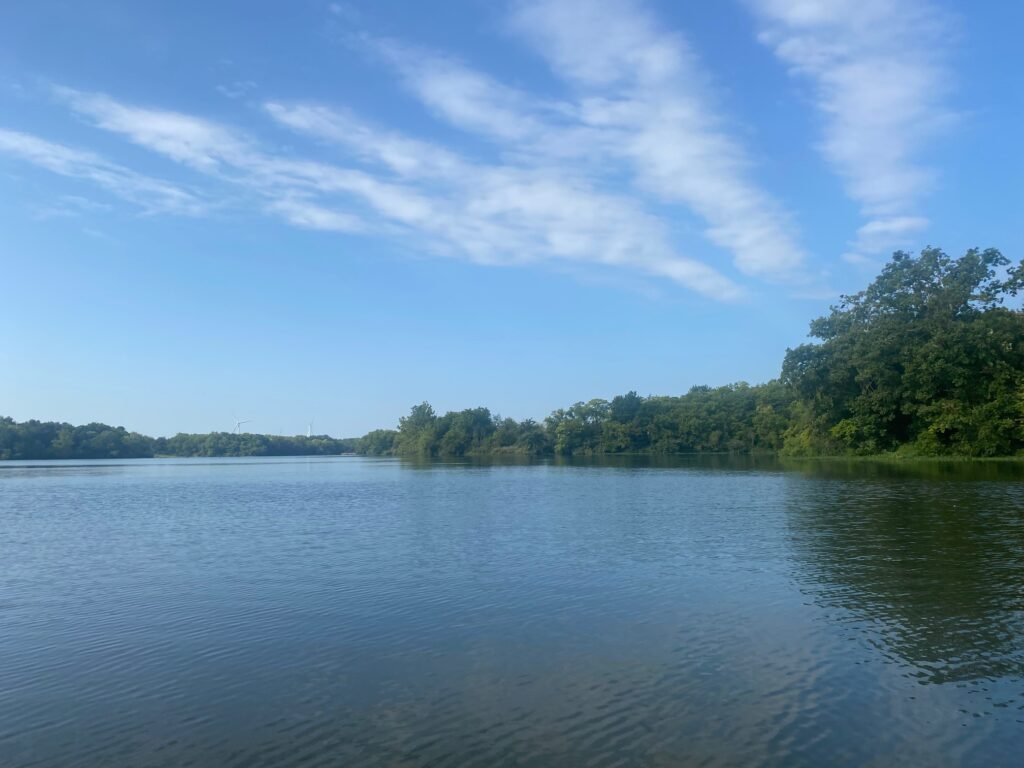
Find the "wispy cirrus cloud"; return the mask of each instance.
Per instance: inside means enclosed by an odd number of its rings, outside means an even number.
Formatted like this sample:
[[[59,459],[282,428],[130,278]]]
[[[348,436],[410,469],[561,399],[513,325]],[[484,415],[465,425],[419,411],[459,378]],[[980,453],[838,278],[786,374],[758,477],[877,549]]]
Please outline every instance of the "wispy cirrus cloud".
[[[62,86],[53,87],[54,96],[66,103],[78,114],[91,120],[97,127],[125,136],[135,143],[163,154],[174,160],[202,171],[213,171],[232,164],[250,151],[247,140],[240,134],[212,121],[170,110],[138,107],[122,103],[105,94],[84,92]]]
[[[621,146],[641,185],[664,201],[684,204],[707,223],[706,235],[713,243],[732,253],[737,267],[748,274],[771,278],[785,278],[802,265],[805,256],[793,232],[787,212],[751,180],[746,156],[740,144],[728,133],[710,95],[696,56],[682,35],[667,31],[643,5],[633,0],[522,0],[517,6],[512,25],[549,61],[556,75],[569,82],[579,100],[581,117],[587,127],[614,131],[614,146]]]
[[[398,175],[415,177],[434,176],[444,178],[469,172],[468,164],[456,153],[432,143],[419,140],[366,123],[348,111],[323,105],[303,103],[284,103],[271,101],[263,105],[266,112],[277,122],[295,131],[344,148],[353,154],[355,159],[381,164]]]
[[[356,35],[378,63],[386,64],[429,115],[477,139],[428,140],[363,119],[348,106],[280,98],[264,101],[262,115],[306,141],[284,147],[257,137],[255,124],[244,130],[197,114],[129,103],[109,94],[56,87],[52,95],[85,122],[179,164],[209,189],[209,198],[229,188],[233,204],[261,210],[299,228],[386,239],[419,250],[491,265],[558,263],[587,268],[605,267],[664,278],[718,300],[736,300],[745,290],[731,273],[807,287],[806,256],[788,211],[755,181],[754,168],[712,96],[696,55],[682,35],[668,31],[640,0],[521,0],[510,4],[509,31],[548,64],[557,86],[551,95],[509,84],[452,56],[396,41]]]
[[[373,41],[374,49],[383,59],[396,68],[408,87],[439,117],[460,127],[504,141],[521,141],[535,138],[549,129],[540,116],[544,103],[532,96],[506,85],[484,73],[471,69],[455,58],[388,40]]]
[[[805,258],[787,212],[751,180],[749,164],[741,145],[727,133],[707,91],[696,58],[681,35],[666,32],[641,3],[630,0],[555,0],[515,3],[510,26],[546,60],[568,91],[563,99],[538,99],[447,57],[385,41],[376,43],[377,50],[397,68],[409,88],[433,113],[459,128],[489,139],[507,156],[534,161],[534,166],[569,165],[569,171],[604,177],[613,185],[625,174],[634,178],[634,193],[659,204],[681,204],[705,222],[705,234],[712,243],[732,254],[735,265],[744,273],[770,279],[794,279]]]
[[[315,230],[348,233],[356,233],[365,231],[366,227],[360,218],[349,213],[323,207],[303,197],[287,197],[270,203],[269,208],[297,227]]]
[[[151,214],[166,213],[185,215],[200,215],[208,211],[209,203],[196,193],[174,184],[145,175],[108,160],[95,153],[48,141],[27,133],[0,129],[0,153],[15,157],[62,176],[86,180]]]
[[[513,164],[477,164],[446,148],[369,125],[348,112],[323,105],[268,103],[264,109],[274,120],[302,134],[347,150],[351,165],[321,162],[274,151],[243,133],[199,116],[126,104],[106,95],[58,88],[54,93],[89,122],[221,182],[227,181],[263,199],[264,210],[298,227],[325,231],[383,234],[437,253],[491,265],[511,265],[552,261],[631,269],[671,280],[722,301],[739,297],[740,286],[710,266],[677,254],[664,224],[631,199],[596,188],[581,178],[565,177],[559,169],[545,170]]]
[[[949,21],[925,0],[831,0],[827,2],[791,2],[787,0],[748,0],[762,26],[760,38],[798,77],[811,83],[817,107],[824,119],[823,154],[843,180],[850,197],[859,204],[867,221],[858,231],[846,260],[866,261],[865,255],[903,244],[907,237],[928,228],[928,220],[919,213],[921,201],[934,185],[935,172],[919,159],[924,146],[953,116],[944,103],[950,78],[942,53],[952,35]]]
[[[341,180],[341,186],[360,193],[391,221],[430,234],[438,251],[463,254],[482,264],[536,263],[548,259],[580,264],[592,263],[628,268],[670,279],[718,299],[734,299],[741,293],[737,285],[706,264],[680,256],[674,251],[663,223],[627,198],[597,190],[585,179],[514,163],[492,164],[476,163],[446,149],[365,124],[350,114],[321,105],[297,104],[272,103],[264,106],[273,119],[301,133],[334,144],[359,159],[393,173],[398,181],[387,185],[370,176]],[[324,190],[340,183],[334,173],[321,181]]]

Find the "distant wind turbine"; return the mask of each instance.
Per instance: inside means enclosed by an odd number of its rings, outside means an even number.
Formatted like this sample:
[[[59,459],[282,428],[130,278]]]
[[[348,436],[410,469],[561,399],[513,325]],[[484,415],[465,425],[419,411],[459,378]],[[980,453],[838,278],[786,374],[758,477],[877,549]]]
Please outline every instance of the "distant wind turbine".
[[[235,423],[234,434],[240,434],[240,429],[242,424],[248,423],[252,420],[247,419],[241,420],[236,419]]]

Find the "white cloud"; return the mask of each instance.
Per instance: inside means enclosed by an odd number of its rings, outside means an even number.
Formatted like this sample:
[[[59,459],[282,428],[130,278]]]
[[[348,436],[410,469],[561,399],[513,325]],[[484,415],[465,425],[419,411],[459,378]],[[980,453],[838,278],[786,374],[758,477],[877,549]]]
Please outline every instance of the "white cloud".
[[[197,194],[173,184],[141,174],[109,161],[94,153],[73,148],[25,133],[0,129],[0,153],[10,155],[60,175],[90,181],[108,192],[136,205],[148,213],[169,213],[189,215],[200,215],[208,209],[208,204]]]
[[[533,42],[551,63],[557,73],[582,85],[598,89],[619,88],[629,91],[637,87],[659,87],[676,82],[683,70],[693,65],[692,57],[681,37],[664,31],[659,23],[640,3],[629,0],[523,0],[517,3],[512,21],[515,28]]]
[[[266,104],[268,112],[282,124],[317,138],[333,142],[357,158],[384,166],[398,178],[390,182],[362,173],[321,166],[294,169],[299,177],[325,191],[344,190],[358,194],[388,220],[430,235],[432,248],[446,253],[460,253],[479,263],[504,264],[536,262],[548,259],[631,268],[674,281],[720,299],[735,299],[742,293],[736,284],[710,267],[674,253],[664,224],[629,199],[593,188],[586,179],[563,174],[560,169],[540,169],[513,163],[494,165],[474,163],[447,150],[366,125],[349,114],[322,106]]]
[[[397,133],[368,125],[348,112],[319,105],[268,102],[264,108],[276,121],[294,130],[345,148],[354,153],[358,159],[381,163],[397,174],[414,177],[435,176],[447,177],[465,171],[465,163],[455,154],[439,146],[409,138]]]
[[[559,169],[545,171],[513,164],[485,165],[471,162],[453,151],[366,124],[347,112],[320,105],[269,103],[264,108],[274,120],[306,135],[342,148],[358,166],[327,163],[275,152],[242,133],[206,119],[178,112],[127,105],[106,95],[58,89],[58,95],[90,122],[221,182],[229,182],[264,199],[263,209],[301,228],[348,233],[376,233],[414,244],[416,248],[487,264],[517,264],[556,261],[627,268],[671,280],[718,299],[735,299],[742,293],[738,285],[712,268],[675,253],[664,224],[630,199],[596,189],[583,180],[563,176]]]
[[[704,87],[695,59],[682,37],[665,31],[640,3],[623,0],[548,0],[516,3],[511,26],[549,62],[555,75],[565,82],[569,96],[559,100],[539,98],[507,86],[448,57],[380,41],[376,48],[397,68],[410,90],[435,114],[458,128],[487,138],[506,157],[548,168],[560,163],[559,173],[605,180],[607,187],[619,187],[624,176],[634,181],[634,197],[659,204],[681,204],[706,222],[705,234],[711,242],[731,253],[736,266],[745,273],[771,279],[793,279],[805,259],[785,211],[751,181],[744,152],[722,127]]]
[[[856,245],[859,250],[868,253],[878,253],[889,247],[893,247],[905,244],[911,236],[928,228],[929,222],[927,218],[915,216],[893,216],[895,217],[873,219],[859,228],[857,232]]]
[[[754,182],[745,151],[724,126],[693,53],[682,36],[669,32],[636,0],[515,2],[511,25],[550,65],[564,92],[552,98],[506,84],[455,59],[401,43],[363,38],[432,115],[484,141],[440,144],[369,123],[348,109],[281,98],[263,104],[266,116],[321,146],[282,149],[215,120],[174,110],[128,104],[106,94],[54,87],[56,98],[89,123],[157,153],[256,202],[258,208],[300,228],[393,238],[414,248],[486,264],[554,263],[611,267],[670,280],[716,299],[729,300],[743,295],[743,289],[721,269],[688,256],[683,246],[694,218],[708,241],[731,256],[731,264],[747,275],[804,285],[804,254],[785,210]],[[324,144],[339,158],[325,163]]]
[[[934,185],[935,173],[918,158],[924,145],[952,116],[943,103],[950,79],[941,54],[949,39],[949,24],[923,0],[832,0],[825,2],[778,0],[748,0],[762,22],[761,38],[796,75],[811,82],[818,109],[824,117],[823,153],[844,181],[849,196],[859,204],[867,221],[853,244],[856,250],[873,253],[901,244],[907,235],[927,227],[927,221],[917,212],[922,198]]]
[[[376,51],[399,72],[405,83],[437,116],[463,128],[508,141],[520,141],[534,138],[545,131],[546,127],[539,116],[531,113],[544,105],[522,92],[507,86],[448,57],[387,41],[377,41]]]
[[[64,87],[56,87],[53,92],[57,97],[68,103],[75,112],[90,119],[100,128],[124,135],[137,144],[157,151],[175,160],[203,171],[216,170],[225,161],[229,162],[245,156],[249,149],[245,140],[234,132],[213,122],[173,111],[141,108],[123,104],[104,94],[85,93]]]
[[[362,221],[357,217],[347,212],[328,209],[299,197],[293,197],[274,201],[268,206],[271,211],[282,216],[288,221],[297,227],[315,230],[348,233],[360,232],[365,229]]]
[[[656,17],[641,0],[512,0],[508,28],[547,63],[555,81],[550,93],[539,94],[481,71],[450,55],[357,34],[430,114],[477,141],[427,140],[363,120],[349,108],[277,98],[263,104],[265,116],[307,140],[285,148],[208,117],[121,101],[110,95],[57,87],[51,93],[85,122],[175,161],[190,172],[188,187],[164,181],[89,152],[16,131],[0,130],[0,151],[64,176],[86,180],[150,213],[204,214],[224,191],[298,228],[389,238],[419,249],[487,264],[560,263],[579,271],[593,264],[662,277],[719,299],[743,294],[728,265],[691,259],[693,223],[715,249],[723,250],[739,273],[806,289],[813,281],[790,214],[757,181],[751,157],[728,122],[690,42]],[[841,259],[863,265],[888,248],[907,246],[929,226],[921,205],[936,179],[922,156],[926,143],[952,118],[944,103],[949,76],[941,54],[951,26],[924,0],[746,0],[761,23],[760,38],[801,80],[809,84],[823,124],[822,151],[864,216]],[[324,12],[357,26],[358,14],[346,3],[328,3]],[[242,79],[217,88],[232,99],[249,94],[255,84]],[[70,200],[40,213],[52,217],[85,208]]]

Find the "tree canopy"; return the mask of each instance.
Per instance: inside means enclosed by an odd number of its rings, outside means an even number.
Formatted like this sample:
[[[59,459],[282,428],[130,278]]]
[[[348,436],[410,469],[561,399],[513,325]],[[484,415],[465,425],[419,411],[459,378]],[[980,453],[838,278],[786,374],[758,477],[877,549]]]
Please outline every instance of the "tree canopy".
[[[938,249],[928,247],[917,258],[899,251],[866,290],[843,298],[826,316],[811,322],[811,335],[821,341],[786,351],[781,380],[794,391],[798,401],[785,445],[793,452],[851,451],[857,453],[874,453],[904,449],[924,454],[1007,455],[1024,448],[1024,313],[1004,307],[1004,301],[1020,292],[1024,269],[1006,269],[1009,263],[996,249],[972,250],[954,260]]]
[[[1024,452],[1024,313],[1005,304],[1024,288],[1024,263],[1014,266],[996,249],[972,250],[955,259],[936,248],[926,248],[917,256],[898,251],[866,290],[842,298],[827,315],[810,322],[810,336],[817,340],[786,351],[780,379],[753,386],[742,382],[720,387],[697,386],[682,396],[641,396],[632,391],[609,400],[594,399],[554,411],[541,423],[493,418],[485,407],[438,416],[427,402],[414,407],[391,435],[390,450],[376,439],[373,452],[428,456],[505,453],[582,455],[612,453],[670,453],[700,451],[770,451],[797,455],[903,453],[926,455],[998,456]]]
[[[53,459],[101,459],[150,458],[156,456],[187,457],[313,455],[326,455],[353,452],[356,440],[339,440],[325,436],[276,436],[246,433],[179,434],[170,438],[155,438],[100,423],[77,426],[64,423],[31,420],[19,423],[8,417],[0,417],[0,459],[46,460]]]

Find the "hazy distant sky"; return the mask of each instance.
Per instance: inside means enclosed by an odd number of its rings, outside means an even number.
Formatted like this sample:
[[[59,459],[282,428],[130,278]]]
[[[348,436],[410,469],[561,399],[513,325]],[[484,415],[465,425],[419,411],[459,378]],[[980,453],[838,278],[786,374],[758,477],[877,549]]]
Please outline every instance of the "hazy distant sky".
[[[895,248],[995,246],[1019,260],[1024,244],[1022,3],[853,0],[438,2],[171,2],[35,2],[0,6],[0,310],[0,415],[76,422],[103,421],[154,434],[229,428],[244,417],[253,431],[299,433],[314,418],[316,431],[348,436],[393,423],[413,404],[427,398],[440,410],[485,405],[506,416],[541,418],[558,406],[624,392],[679,394],[694,385],[776,377],[785,348],[803,341],[808,323],[842,293],[861,289]]]

